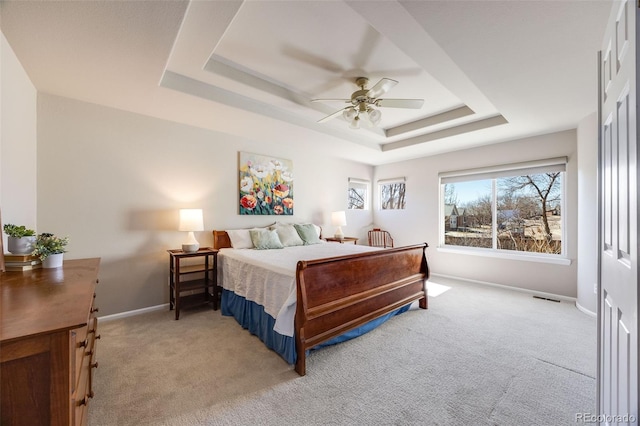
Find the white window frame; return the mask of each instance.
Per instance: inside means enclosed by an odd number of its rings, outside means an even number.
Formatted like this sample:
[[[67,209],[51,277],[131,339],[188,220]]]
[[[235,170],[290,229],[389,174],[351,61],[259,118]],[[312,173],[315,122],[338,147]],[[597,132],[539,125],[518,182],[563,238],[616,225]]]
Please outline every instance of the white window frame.
[[[568,157],[557,157],[553,158],[464,170],[442,172],[438,173],[439,183],[439,242],[437,251],[490,257],[567,265],[571,265],[571,260],[567,258],[566,250],[567,244],[566,204],[567,172]],[[528,174],[537,174],[556,170],[564,172],[561,184],[562,198],[560,203],[562,214],[562,242],[560,254],[555,254],[515,251],[496,248],[497,228],[497,191],[495,179],[503,177],[520,176]],[[482,180],[492,179],[492,248],[469,247],[449,245],[445,245],[444,184],[451,183]]]
[[[405,197],[406,195],[406,177],[395,177],[397,178],[381,179],[377,181],[378,189],[378,202],[377,209],[382,211],[382,190],[383,186],[396,183],[401,183],[405,185]],[[384,211],[406,210],[406,199],[405,202],[405,207],[400,209],[384,209]]]
[[[370,210],[371,200],[371,183],[369,180],[356,178],[348,178],[348,192],[347,196],[349,197],[349,190],[352,188],[356,189],[360,188],[365,190],[364,204],[363,209],[354,209],[350,207],[347,199],[347,208],[350,210]]]

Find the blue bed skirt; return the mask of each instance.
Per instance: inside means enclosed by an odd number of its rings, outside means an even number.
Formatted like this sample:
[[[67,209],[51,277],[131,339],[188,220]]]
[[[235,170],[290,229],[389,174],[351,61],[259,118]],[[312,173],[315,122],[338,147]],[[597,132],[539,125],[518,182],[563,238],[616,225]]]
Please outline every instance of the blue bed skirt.
[[[294,337],[285,336],[278,333],[273,330],[275,319],[265,312],[262,306],[223,288],[221,300],[221,314],[227,316],[233,316],[241,326],[261,339],[268,348],[275,351],[289,364],[295,364],[297,358]],[[316,346],[312,350],[346,341],[362,335],[374,329],[394,316],[409,310],[410,304],[367,323],[360,327],[356,328]]]

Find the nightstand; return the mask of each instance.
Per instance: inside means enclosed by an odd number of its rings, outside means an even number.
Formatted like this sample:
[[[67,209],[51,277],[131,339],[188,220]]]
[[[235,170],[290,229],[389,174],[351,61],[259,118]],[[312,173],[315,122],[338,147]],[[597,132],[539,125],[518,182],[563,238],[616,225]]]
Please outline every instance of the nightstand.
[[[358,238],[352,237],[344,237],[341,239],[333,237],[328,237],[324,239],[328,242],[338,242],[342,244],[347,243],[351,243],[351,242],[355,245],[357,244]]]
[[[217,311],[219,290],[217,283],[217,250],[210,248],[200,248],[197,252],[187,253],[179,249],[167,250],[170,256],[169,282],[170,288],[170,310],[175,309],[175,319],[179,320],[180,309],[191,306],[209,303],[213,303],[213,309]],[[183,297],[182,292],[191,292]]]

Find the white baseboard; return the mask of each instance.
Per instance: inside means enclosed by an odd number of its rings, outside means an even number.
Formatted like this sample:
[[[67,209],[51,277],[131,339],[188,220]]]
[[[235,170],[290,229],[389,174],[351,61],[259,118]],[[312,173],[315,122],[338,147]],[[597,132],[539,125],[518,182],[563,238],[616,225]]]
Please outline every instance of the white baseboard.
[[[104,322],[119,319],[151,312],[159,310],[166,309],[169,307],[169,303],[166,304],[148,307],[130,311],[98,317],[101,322]]]
[[[576,300],[575,304],[577,309],[586,314],[593,317],[597,317],[597,314],[581,306],[577,300]]]
[[[546,298],[556,299],[574,303],[576,302],[576,298],[544,292],[528,289],[516,287],[493,283],[446,275],[440,274],[432,273],[430,279],[434,277],[438,277],[476,284],[506,289],[530,294]]]

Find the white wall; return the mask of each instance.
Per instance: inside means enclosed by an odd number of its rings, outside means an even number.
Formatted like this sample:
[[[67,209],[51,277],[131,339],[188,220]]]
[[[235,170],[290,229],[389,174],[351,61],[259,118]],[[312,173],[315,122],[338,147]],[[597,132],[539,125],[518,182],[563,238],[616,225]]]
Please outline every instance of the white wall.
[[[0,204],[3,224],[11,223],[36,229],[36,149],[37,145],[36,124],[36,112],[37,92],[4,36],[0,34],[0,103],[1,107],[0,122]],[[6,248],[6,235],[2,233],[4,240]]]
[[[184,207],[204,208],[205,231],[196,236],[203,247],[212,243],[211,230],[270,224],[276,220],[276,216],[239,216],[237,207],[238,179],[238,151],[246,151],[293,160],[295,193],[294,217],[277,218],[285,222],[312,221],[323,226],[329,235],[334,234],[330,219],[331,210],[345,210],[348,177],[372,179],[372,166],[329,157],[320,146],[316,149],[301,146],[283,135],[281,144],[267,144],[258,140],[246,140],[220,133],[41,93],[38,98],[38,227],[41,232],[50,232],[71,237],[67,258],[102,257],[98,298],[102,315],[168,303],[168,249],[180,247],[185,235],[177,231],[178,209]],[[373,221],[370,211],[347,211],[348,226],[343,227],[345,234],[366,238],[366,227]]]
[[[505,143],[492,145],[376,167],[374,182],[374,207],[377,203],[376,180],[406,176],[406,210],[374,211],[374,223],[382,228],[390,231],[397,245],[427,242],[430,246],[427,250],[432,273],[522,288],[576,298],[577,215],[576,144],[576,131],[572,130]],[[567,167],[565,212],[567,228],[567,255],[572,261],[570,266],[438,252],[439,212],[438,172],[458,170],[556,157],[567,156],[569,160]]]
[[[577,129],[578,163],[578,227],[579,243],[577,253],[578,262],[577,269],[577,305],[582,309],[595,315],[597,308],[597,295],[594,290],[597,280],[597,234],[598,230],[597,189],[598,126],[596,112],[581,121]]]

